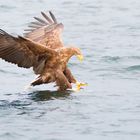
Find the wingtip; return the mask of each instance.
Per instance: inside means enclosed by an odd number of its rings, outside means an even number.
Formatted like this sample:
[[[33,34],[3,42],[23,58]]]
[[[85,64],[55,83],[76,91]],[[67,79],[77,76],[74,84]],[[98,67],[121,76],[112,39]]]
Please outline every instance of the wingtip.
[[[0,30],[0,34],[2,35],[7,34],[8,36],[8,33],[1,29]]]
[[[0,33],[6,32],[4,30],[0,29]]]
[[[41,23],[43,23],[47,25],[48,23],[40,18],[36,17],[33,18],[35,19]]]
[[[53,13],[50,11],[49,12],[49,13],[51,17],[55,24],[56,22],[57,24],[57,20]]]
[[[37,17],[32,17],[35,19],[37,19]]]
[[[53,23],[49,16],[45,13],[43,12],[41,12],[42,16],[50,23]]]
[[[45,14],[42,10],[41,13],[42,15]]]

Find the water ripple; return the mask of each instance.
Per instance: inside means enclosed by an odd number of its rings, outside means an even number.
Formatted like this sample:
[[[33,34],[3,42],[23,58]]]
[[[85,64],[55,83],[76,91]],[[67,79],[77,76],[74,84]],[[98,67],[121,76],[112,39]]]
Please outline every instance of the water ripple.
[[[120,2],[117,0],[93,0],[82,1],[80,0],[60,0],[62,1],[54,0],[50,1],[42,0],[27,0],[23,1],[15,0],[0,0],[1,20],[1,28],[11,33],[21,34],[26,27],[28,22],[32,20],[32,16],[38,15],[39,11],[45,11],[52,10],[60,23],[61,22],[65,25],[64,36],[65,43],[75,44],[76,46],[80,46],[85,57],[85,61],[81,64],[74,58],[68,65],[72,71],[77,80],[85,81],[90,85],[79,92],[73,92],[69,91],[65,92],[49,91],[51,88],[44,85],[43,88],[41,86],[32,88],[34,89],[26,92],[27,93],[22,92],[23,87],[33,78],[32,71],[28,72],[24,69],[20,71],[19,69],[7,63],[3,62],[0,63],[0,75],[1,76],[0,85],[0,139],[5,140],[25,139],[30,140],[42,139],[54,140],[93,139],[107,139],[119,140],[123,139],[140,140],[140,86],[139,87],[140,79],[140,26],[140,1],[136,0],[123,0]]]
[[[134,66],[130,66],[125,69],[128,71],[140,71],[140,65],[132,65]]]

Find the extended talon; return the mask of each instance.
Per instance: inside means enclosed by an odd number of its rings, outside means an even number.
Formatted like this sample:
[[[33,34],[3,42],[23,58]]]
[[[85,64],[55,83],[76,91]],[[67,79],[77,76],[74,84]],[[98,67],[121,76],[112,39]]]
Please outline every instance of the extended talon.
[[[89,84],[86,83],[76,82],[76,90],[79,91],[80,90],[82,86],[87,86]]]

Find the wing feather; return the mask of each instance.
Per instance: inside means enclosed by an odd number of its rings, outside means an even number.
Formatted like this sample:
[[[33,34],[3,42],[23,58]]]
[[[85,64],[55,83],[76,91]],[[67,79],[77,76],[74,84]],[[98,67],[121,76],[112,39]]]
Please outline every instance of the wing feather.
[[[44,12],[41,12],[41,13],[46,20],[50,23],[54,23],[53,22]]]
[[[48,24],[47,22],[37,17],[34,17],[35,19],[41,23],[44,23],[45,25]]]
[[[40,26],[47,25],[39,22],[31,22],[31,25],[38,25]]]
[[[54,15],[51,11],[49,11],[50,15],[52,18],[55,24],[56,22],[57,24],[57,21]]]
[[[40,61],[44,61],[44,58],[48,58],[52,56],[55,51],[54,51],[50,49],[45,46],[38,44],[30,40],[24,38],[20,36],[16,37],[14,37],[10,35],[4,31],[0,29],[0,58],[1,58],[9,62],[16,64],[20,67],[28,68],[33,67],[39,65],[38,59],[39,57],[44,55],[43,60]]]
[[[30,26],[29,24],[29,29],[24,30],[27,31],[29,31],[24,34],[26,38],[28,38],[36,42],[47,46],[51,48],[52,49],[56,49],[62,47],[63,47],[63,43],[61,39],[61,33],[63,28],[63,24],[61,23],[57,23],[57,21],[54,15],[51,11],[49,11],[49,15],[48,15],[43,12],[41,12],[42,18],[34,17],[37,21],[35,22],[31,22]]]
[[[40,28],[42,26],[36,25],[30,25],[27,27],[34,28]]]

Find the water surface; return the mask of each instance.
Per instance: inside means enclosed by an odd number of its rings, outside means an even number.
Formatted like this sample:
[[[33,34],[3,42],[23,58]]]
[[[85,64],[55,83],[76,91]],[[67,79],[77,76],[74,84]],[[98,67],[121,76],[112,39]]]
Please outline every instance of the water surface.
[[[60,0],[62,1],[54,0],[49,1],[43,0],[23,0],[25,1],[17,0],[0,0],[0,27],[10,33],[22,35],[23,31],[34,16],[39,15],[39,11],[45,11],[52,10],[60,22],[62,22],[65,26],[63,37],[65,44],[74,44],[79,47],[80,47],[85,57],[84,63],[79,63],[74,56],[69,63],[69,66],[76,78],[80,81],[87,82],[89,86],[77,93],[67,91],[63,93],[59,92],[56,92],[52,85],[47,85],[36,87],[27,91],[23,88],[30,83],[35,77],[31,69],[27,70],[18,68],[15,66],[0,60],[0,138],[2,140],[13,140],[17,139],[24,140],[77,140],[93,139],[100,140],[133,140],[131,139],[140,140],[140,134],[140,56],[140,1],[136,0],[75,0]]]

